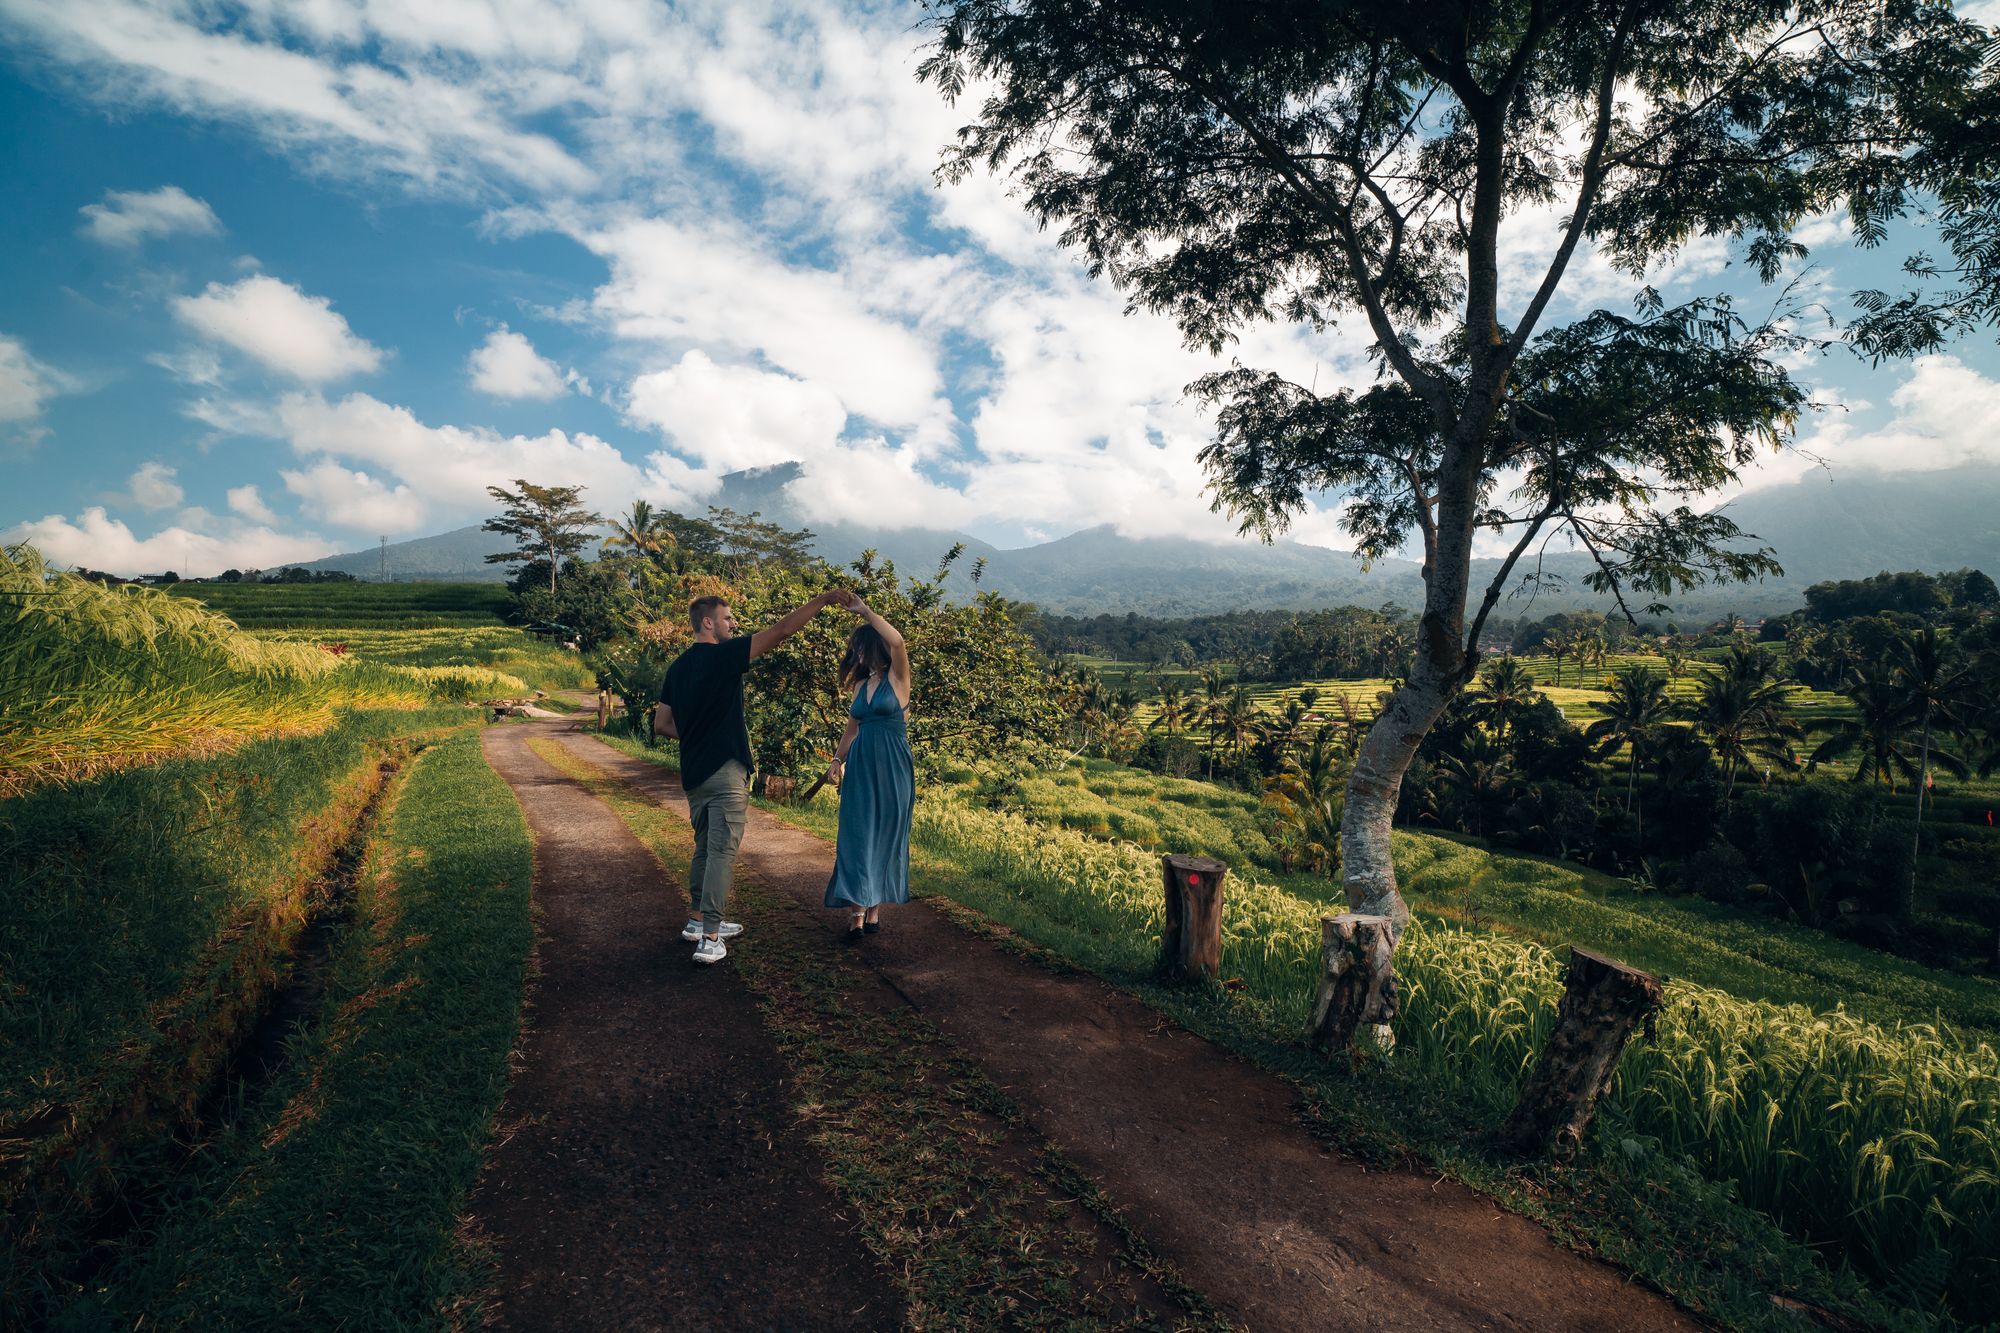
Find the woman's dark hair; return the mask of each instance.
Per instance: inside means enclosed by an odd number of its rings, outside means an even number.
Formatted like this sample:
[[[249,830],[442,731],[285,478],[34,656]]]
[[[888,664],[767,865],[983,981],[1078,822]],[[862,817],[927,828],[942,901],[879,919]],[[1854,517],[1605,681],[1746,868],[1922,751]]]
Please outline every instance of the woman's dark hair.
[[[877,671],[886,672],[891,666],[891,656],[883,637],[870,625],[862,623],[850,633],[840,668],[840,686],[845,691],[851,691]]]

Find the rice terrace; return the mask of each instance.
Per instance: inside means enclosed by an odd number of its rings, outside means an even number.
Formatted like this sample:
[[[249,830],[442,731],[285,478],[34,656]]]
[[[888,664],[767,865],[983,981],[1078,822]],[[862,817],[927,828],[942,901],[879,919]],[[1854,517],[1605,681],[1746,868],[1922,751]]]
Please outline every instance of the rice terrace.
[[[0,1330],[2000,1330],[2000,36],[1992,0],[1081,3],[1053,0],[279,2],[0,0],[0,96],[14,185],[0,262],[0,1289]]]

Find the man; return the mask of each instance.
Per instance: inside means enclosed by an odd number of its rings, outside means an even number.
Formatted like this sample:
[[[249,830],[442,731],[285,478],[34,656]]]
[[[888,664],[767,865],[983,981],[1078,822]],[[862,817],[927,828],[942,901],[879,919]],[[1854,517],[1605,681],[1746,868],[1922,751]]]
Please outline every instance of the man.
[[[742,934],[742,925],[723,919],[737,853],[747,818],[748,781],[753,764],[743,707],[743,677],[750,662],[796,634],[818,611],[845,598],[841,591],[818,594],[768,628],[741,636],[730,605],[718,596],[695,599],[688,608],[695,641],[669,666],[653,716],[655,733],[680,740],[682,779],[695,835],[688,885],[692,911],[681,938],[696,943],[694,962],[711,965],[727,956],[724,940]]]

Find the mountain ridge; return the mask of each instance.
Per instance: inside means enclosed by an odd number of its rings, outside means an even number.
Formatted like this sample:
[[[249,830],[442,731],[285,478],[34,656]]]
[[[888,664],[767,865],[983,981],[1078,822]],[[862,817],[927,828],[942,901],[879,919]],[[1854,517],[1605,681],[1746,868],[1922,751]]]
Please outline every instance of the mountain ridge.
[[[1292,541],[1217,543],[1182,537],[1124,537],[1107,523],[1026,547],[1005,548],[952,529],[884,529],[849,523],[815,524],[803,517],[787,490],[803,473],[798,464],[787,464],[728,476],[712,504],[815,532],[814,551],[842,568],[870,548],[904,574],[928,575],[954,544],[965,548],[946,581],[952,596],[972,595],[974,563],[984,560],[978,587],[1059,614],[1194,615],[1234,609],[1311,609],[1345,604],[1417,606],[1423,591],[1419,565],[1405,559],[1381,559],[1365,569],[1354,554]],[[1922,473],[1813,473],[1799,481],[1745,492],[1722,508],[1761,545],[1773,546],[1786,575],[1754,584],[1710,588],[1673,600],[1677,616],[1776,614],[1800,605],[1810,583],[1904,569],[2000,568],[2000,480],[1978,467]],[[483,562],[502,540],[476,525],[378,548],[331,556],[303,565],[398,581],[502,581],[508,568]],[[1543,568],[1564,576],[1565,587],[1502,600],[1497,615],[1543,614],[1583,606],[1609,611],[1614,603],[1580,587],[1589,558],[1567,551],[1547,557]],[[1499,562],[1474,562],[1473,587],[1481,590]]]

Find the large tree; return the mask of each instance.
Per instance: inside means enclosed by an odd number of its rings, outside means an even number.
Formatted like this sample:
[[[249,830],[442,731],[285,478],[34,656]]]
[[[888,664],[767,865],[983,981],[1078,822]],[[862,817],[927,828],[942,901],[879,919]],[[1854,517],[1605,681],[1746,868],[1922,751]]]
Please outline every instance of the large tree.
[[[484,522],[482,529],[512,538],[516,544],[512,550],[487,555],[486,563],[528,564],[546,562],[551,600],[557,595],[558,569],[564,560],[582,552],[591,542],[595,529],[606,523],[600,514],[584,509],[579,502],[583,487],[543,486],[516,479],[514,492],[498,486],[488,486],[489,494],[503,506],[503,513]]]
[[[1421,545],[1426,595],[1409,672],[1369,732],[1350,779],[1343,831],[1345,889],[1356,910],[1407,919],[1390,858],[1390,824],[1402,778],[1425,733],[1477,671],[1477,644],[1488,614],[1559,533],[1592,557],[1591,586],[1652,604],[1702,583],[1772,573],[1776,561],[1698,501],[1787,435],[1805,400],[1783,368],[1803,347],[1801,307],[1781,296],[1772,315],[1750,321],[1721,293],[1669,307],[1647,288],[1629,315],[1600,309],[1557,327],[1550,321],[1579,252],[1590,246],[1638,279],[1700,236],[1727,239],[1766,282],[1805,252],[1794,236],[1800,222],[1842,208],[1867,241],[1946,170],[1919,160],[1924,131],[1949,120],[1937,108],[1971,101],[1987,34],[1927,0],[1231,0],[928,0],[937,41],[923,72],[950,95],[980,88],[978,113],[945,156],[945,179],[983,168],[1011,171],[1027,207],[1143,308],[1172,315],[1192,345],[1220,353],[1251,321],[1280,320],[1325,329],[1347,314],[1364,319],[1381,374],[1371,387],[1321,392],[1242,365],[1193,386],[1217,407],[1218,433],[1205,455],[1219,504],[1268,537],[1319,493],[1347,492],[1346,520],[1364,555]],[[1541,209],[1554,241],[1502,257],[1503,219]],[[1469,567],[1478,536],[1501,537],[1501,570],[1475,597]]]

